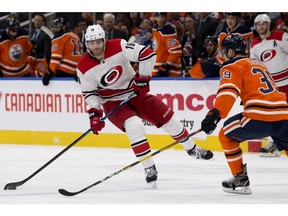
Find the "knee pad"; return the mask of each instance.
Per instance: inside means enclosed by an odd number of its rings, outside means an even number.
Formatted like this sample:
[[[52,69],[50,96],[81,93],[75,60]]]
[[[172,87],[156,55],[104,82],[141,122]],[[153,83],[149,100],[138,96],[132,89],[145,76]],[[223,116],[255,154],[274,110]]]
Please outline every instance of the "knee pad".
[[[236,142],[232,140],[226,136],[225,136],[223,128],[221,128],[221,129],[218,136],[219,140],[223,150],[226,151],[224,150],[229,150],[239,148],[239,143]]]
[[[173,137],[177,136],[182,133],[183,133],[184,126],[181,123],[178,118],[174,115],[173,115],[171,119],[165,124],[161,127],[164,131]]]
[[[131,143],[134,143],[144,139],[146,139],[145,132],[144,123],[143,125],[142,119],[137,116],[135,116],[128,118],[124,123],[124,127],[126,131],[126,134],[130,140]]]

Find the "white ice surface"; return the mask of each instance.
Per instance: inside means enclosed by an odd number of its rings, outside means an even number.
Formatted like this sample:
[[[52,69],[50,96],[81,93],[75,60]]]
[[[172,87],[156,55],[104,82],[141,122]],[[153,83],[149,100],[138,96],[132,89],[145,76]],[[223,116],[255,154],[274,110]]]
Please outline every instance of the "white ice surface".
[[[66,197],[58,193],[58,189],[62,188],[74,192],[82,189],[106,177],[132,163],[137,161],[131,149],[73,147],[31,179],[15,190],[3,190],[6,183],[21,181],[29,176],[66,147],[60,146],[20,145],[0,145],[0,193],[0,207],[14,210],[8,214],[12,216],[14,211],[22,211],[15,215],[33,215],[31,209],[43,212],[35,215],[51,215],[50,211],[56,207],[58,213],[64,210],[64,215],[99,215],[99,210],[106,215],[121,215],[122,210],[127,215],[151,215],[150,211],[156,213],[152,215],[174,215],[184,211],[185,215],[213,215],[219,210],[222,215],[246,215],[252,205],[252,210],[263,215],[271,211],[274,215],[286,215],[288,200],[288,176],[287,157],[283,155],[278,158],[260,158],[257,153],[244,153],[243,157],[248,166],[248,171],[253,195],[244,195],[228,194],[222,191],[221,181],[231,177],[223,152],[214,152],[214,160],[208,161],[191,159],[184,150],[167,150],[153,157],[159,173],[158,180],[158,188],[154,189],[145,181],[143,166],[139,164],[126,170],[74,197]],[[266,204],[281,204],[276,206]],[[74,204],[68,206],[62,204]],[[87,214],[82,213],[88,210]]]

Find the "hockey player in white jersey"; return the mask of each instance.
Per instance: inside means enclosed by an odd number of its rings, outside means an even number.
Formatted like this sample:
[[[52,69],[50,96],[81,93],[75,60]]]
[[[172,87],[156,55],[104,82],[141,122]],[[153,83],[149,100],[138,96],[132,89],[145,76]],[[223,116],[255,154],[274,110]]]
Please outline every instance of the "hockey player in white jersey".
[[[271,77],[276,84],[279,90],[286,94],[286,100],[288,103],[288,33],[282,30],[278,30],[272,31],[270,29],[271,21],[270,17],[266,14],[259,14],[254,20],[254,26],[259,36],[254,38],[251,44],[250,57],[258,60],[262,62],[267,67]],[[260,149],[260,156],[264,157],[268,156],[273,157],[278,157],[282,155],[277,148],[277,145],[273,141],[269,141],[267,145]],[[288,152],[285,151],[287,156],[288,156]]]
[[[90,109],[88,111],[90,119],[91,130],[96,134],[104,128],[105,122],[101,120],[103,112],[107,114],[130,95],[135,92],[130,101],[109,117],[110,121],[127,135],[130,141],[132,150],[139,160],[151,154],[151,150],[145,134],[144,126],[142,118],[152,123],[158,128],[162,128],[176,140],[182,139],[188,135],[187,131],[183,126],[169,107],[155,96],[148,93],[149,91],[149,83],[156,58],[155,52],[149,48],[135,43],[128,43],[122,39],[105,40],[105,32],[100,25],[89,25],[86,31],[85,37],[88,50],[79,62],[77,68],[77,74],[79,82],[83,95]],[[213,153],[198,146],[189,138],[181,143],[189,155],[193,157],[207,160],[213,158]],[[145,170],[146,178],[147,183],[151,183],[155,188],[158,174],[155,164],[152,157],[141,162]],[[139,62],[139,73],[136,74],[131,66],[130,62]]]

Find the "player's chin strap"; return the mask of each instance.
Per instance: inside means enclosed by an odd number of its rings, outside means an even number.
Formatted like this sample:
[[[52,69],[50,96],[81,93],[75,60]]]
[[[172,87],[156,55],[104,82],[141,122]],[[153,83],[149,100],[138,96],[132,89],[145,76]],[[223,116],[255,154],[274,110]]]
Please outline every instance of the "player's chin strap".
[[[55,156],[45,164],[24,180],[17,182],[8,183],[4,188],[4,190],[16,190],[17,187],[21,185],[22,185],[33,177],[37,174],[54,161],[68,150],[77,143],[81,140],[93,130],[90,128],[78,138],[74,141],[68,146]],[[104,117],[100,120],[104,121],[108,119],[112,114],[129,101],[134,94],[134,92],[124,100],[116,107],[109,113]]]
[[[93,187],[122,172],[129,169],[146,160],[172,147],[180,142],[189,138],[197,134],[203,130],[199,129],[198,129],[185,137],[166,146],[155,152],[154,153],[147,156],[117,171],[94,183],[76,192],[70,192],[64,189],[59,189],[58,192],[63,195],[66,196],[74,196],[83,192]]]

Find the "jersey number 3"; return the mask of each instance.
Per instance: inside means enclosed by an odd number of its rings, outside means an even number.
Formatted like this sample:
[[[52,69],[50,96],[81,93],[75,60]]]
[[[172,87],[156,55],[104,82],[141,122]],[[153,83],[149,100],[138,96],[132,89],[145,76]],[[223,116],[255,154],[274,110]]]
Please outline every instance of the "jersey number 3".
[[[263,71],[262,69],[258,68],[252,68],[252,73],[256,75],[257,74],[261,74],[260,82],[263,83],[265,83],[267,87],[266,88],[262,88],[264,87],[259,88],[259,91],[264,94],[268,94],[274,91],[276,89],[274,88],[273,87],[273,86],[271,82],[271,78],[268,73]]]

